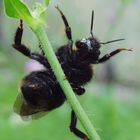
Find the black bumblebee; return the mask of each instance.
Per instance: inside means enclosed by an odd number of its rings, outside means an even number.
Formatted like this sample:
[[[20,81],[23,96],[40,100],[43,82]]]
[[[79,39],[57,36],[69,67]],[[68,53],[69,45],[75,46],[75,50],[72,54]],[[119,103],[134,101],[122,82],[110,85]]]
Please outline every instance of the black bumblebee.
[[[39,62],[41,64],[46,68],[45,70],[33,72],[26,76],[22,81],[20,89],[20,94],[17,99],[15,105],[15,112],[22,116],[28,116],[36,114],[40,112],[47,112],[59,107],[65,102],[66,98],[48,62],[44,52],[40,44],[39,47],[41,50],[42,54],[31,52],[25,45],[21,44],[21,42],[23,31],[23,23],[20,19],[20,25],[17,30],[15,36],[13,47],[24,55]],[[73,49],[73,42],[72,38],[71,29],[68,23],[66,18],[61,10],[60,10],[57,5],[57,9],[61,15],[65,26],[65,30],[68,41],[67,45],[62,46],[57,50],[56,55],[62,67],[64,72],[74,91],[76,95],[80,95],[84,94],[85,90],[82,86],[91,80],[94,73],[92,69],[91,64],[95,64],[102,63],[108,60],[113,56],[124,50],[131,51],[131,49],[120,48],[108,54],[107,54],[100,58],[100,52],[101,44],[106,44],[117,41],[124,40],[121,39],[110,41],[103,43],[99,41],[94,37],[92,32],[93,28],[94,11],[92,11],[91,23],[91,27],[90,32],[91,36],[88,38],[84,38],[80,40],[76,41],[75,46],[76,46],[76,50]],[[75,127],[77,123],[77,118],[73,109],[71,113],[71,118],[70,129],[75,135],[84,140],[89,140],[86,134],[85,134]]]

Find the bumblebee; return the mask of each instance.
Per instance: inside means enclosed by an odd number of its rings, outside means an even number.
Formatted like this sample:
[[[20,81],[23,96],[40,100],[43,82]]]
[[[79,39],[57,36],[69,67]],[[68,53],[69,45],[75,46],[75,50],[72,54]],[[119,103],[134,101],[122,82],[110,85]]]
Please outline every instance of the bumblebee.
[[[24,55],[29,58],[37,61],[45,67],[45,70],[32,72],[28,75],[22,80],[20,89],[20,93],[17,98],[14,108],[15,112],[22,116],[31,116],[38,113],[43,112],[48,112],[61,106],[65,102],[66,98],[60,85],[56,78],[52,69],[45,55],[43,48],[39,45],[41,53],[37,53],[31,52],[31,50],[23,44],[21,43],[23,31],[23,23],[20,19],[20,25],[17,29],[14,40],[13,48],[15,49]],[[110,53],[100,57],[100,53],[101,45],[103,45],[114,42],[124,40],[120,39],[109,41],[104,43],[99,41],[94,37],[93,33],[93,29],[94,11],[92,11],[91,22],[90,34],[91,34],[89,38],[84,38],[75,42],[76,51],[74,48],[73,50],[74,43],[72,37],[71,27],[70,27],[66,18],[63,12],[57,7],[56,8],[60,14],[64,23],[65,27],[65,32],[69,43],[58,48],[56,55],[67,78],[76,95],[82,95],[85,93],[85,89],[82,86],[89,82],[94,74],[94,72],[91,67],[91,64],[99,64],[105,62],[115,55],[123,51],[133,51],[130,49],[120,48]],[[89,140],[86,134],[85,134],[76,127],[77,122],[77,118],[75,113],[72,109],[71,116],[70,131],[80,138],[84,140]]]

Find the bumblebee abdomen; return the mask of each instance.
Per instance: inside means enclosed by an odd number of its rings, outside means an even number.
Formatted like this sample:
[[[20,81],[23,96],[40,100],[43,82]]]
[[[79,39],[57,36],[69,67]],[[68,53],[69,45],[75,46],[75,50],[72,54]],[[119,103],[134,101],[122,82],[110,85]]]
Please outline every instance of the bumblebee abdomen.
[[[24,99],[24,104],[27,104],[28,108],[30,106],[34,112],[49,111],[56,108],[60,106],[64,103],[65,99],[65,97],[63,94],[61,87],[60,87],[52,73],[47,73],[47,71],[39,71],[37,72],[33,72],[24,78],[21,87],[21,93]]]

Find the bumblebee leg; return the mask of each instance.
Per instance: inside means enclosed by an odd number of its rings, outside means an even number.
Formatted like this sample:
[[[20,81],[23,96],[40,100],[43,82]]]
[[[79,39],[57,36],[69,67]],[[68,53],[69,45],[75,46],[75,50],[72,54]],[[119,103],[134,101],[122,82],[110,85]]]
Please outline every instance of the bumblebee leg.
[[[67,37],[69,41],[68,42],[68,46],[67,46],[69,50],[70,56],[72,53],[72,49],[73,43],[72,36],[71,29],[66,18],[64,14],[59,8],[57,5],[56,8],[59,12],[60,13],[63,20],[65,26],[65,30]]]
[[[15,35],[13,47],[20,52],[26,56],[30,56],[31,51],[24,45],[22,44],[21,43],[23,31],[23,23],[21,19],[20,22],[20,26],[18,27]]]
[[[72,40],[71,29],[65,16],[61,10],[60,10],[58,6],[56,6],[57,11],[58,10],[62,17],[63,21],[65,25],[65,31],[68,39],[71,40]]]
[[[77,118],[75,113],[72,109],[71,116],[71,121],[70,128],[71,132],[72,132],[77,136],[83,140],[89,140],[89,139],[86,134],[85,134],[78,129],[76,127],[77,122]]]
[[[132,51],[132,49],[131,49],[122,48],[118,49],[110,53],[105,55],[101,58],[99,59],[98,63],[102,63],[108,60],[113,56],[121,52],[122,51]]]
[[[20,25],[17,29],[14,40],[13,48],[14,48],[24,55],[28,57],[37,61],[45,66],[48,66],[49,65],[47,59],[43,56],[37,53],[32,53],[30,49],[29,49],[23,44],[21,44],[22,37],[23,31],[23,23],[21,19],[20,21]]]

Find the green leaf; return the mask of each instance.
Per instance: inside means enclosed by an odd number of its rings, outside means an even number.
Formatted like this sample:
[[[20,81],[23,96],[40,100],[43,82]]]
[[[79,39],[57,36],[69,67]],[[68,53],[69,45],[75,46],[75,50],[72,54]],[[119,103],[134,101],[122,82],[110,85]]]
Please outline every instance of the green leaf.
[[[29,10],[28,9],[26,5],[22,2],[18,0],[4,0],[5,10],[6,14],[10,17],[21,19],[25,20],[25,21],[33,19],[32,18],[32,17]]]
[[[35,5],[35,9],[32,11],[30,11],[28,7],[20,0],[4,0],[5,10],[6,14],[10,17],[21,19],[25,21],[31,28],[35,30],[35,29],[39,27],[37,26],[41,26],[45,23],[45,19],[44,16],[47,8],[46,4],[45,6],[40,3],[36,3]],[[49,0],[45,3],[49,4]]]
[[[50,1],[51,0],[45,0],[45,5],[48,6]]]

